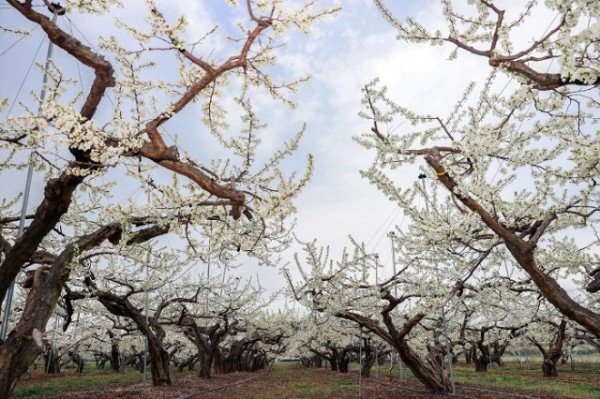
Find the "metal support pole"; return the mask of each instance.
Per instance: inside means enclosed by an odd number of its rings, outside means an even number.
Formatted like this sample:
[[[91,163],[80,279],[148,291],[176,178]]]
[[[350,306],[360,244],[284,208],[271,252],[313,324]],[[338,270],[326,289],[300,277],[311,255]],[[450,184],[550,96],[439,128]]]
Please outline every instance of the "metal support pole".
[[[362,355],[362,346],[363,342],[362,333],[362,329],[360,325],[359,326],[359,399],[362,398],[362,370],[363,366]]]
[[[148,338],[146,335],[145,346],[144,355],[143,376],[143,381],[145,384],[146,380],[147,365],[148,351],[149,342],[148,344]],[[148,324],[148,291],[146,287],[145,298],[145,320],[147,326]]]
[[[222,286],[220,291],[220,295],[222,295],[223,290],[225,282],[226,273],[227,269],[227,264],[225,263],[223,263],[222,284]]]
[[[74,343],[78,342],[77,341],[77,338],[78,328],[80,317],[80,311],[78,311],[75,324],[74,338],[73,339]]]
[[[391,244],[392,258],[393,273],[395,277],[397,272],[395,253],[395,249],[394,238],[396,237],[394,232],[390,232],[388,236],[390,237]],[[397,299],[398,295],[398,291],[397,284],[394,284],[394,295]]]
[[[210,277],[211,255],[211,249],[212,237],[213,225],[213,221],[214,220],[210,219],[210,232],[208,244],[207,265],[207,287],[206,291],[205,308],[206,314],[208,317],[209,309],[209,292],[208,287],[210,284]],[[206,322],[207,324],[208,327],[208,318]]]
[[[49,373],[50,365],[52,363],[54,367],[54,357],[55,349],[56,335],[56,331],[58,327],[58,316],[55,316],[55,320],[54,327],[52,335],[52,341],[49,355],[48,356],[48,361],[46,365],[46,373]]]
[[[455,393],[455,385],[453,371],[452,362],[451,349],[451,345],[448,333],[448,328],[446,320],[445,312],[445,308],[443,305],[441,309],[441,314],[446,343],[446,348],[448,359],[448,367],[450,375],[450,381],[453,395]]]
[[[451,348],[451,343],[449,338],[448,329],[445,313],[445,304],[442,304],[441,309],[441,315],[446,344],[446,350],[448,357],[448,369],[450,376],[451,389],[453,394],[455,393],[455,387],[453,371],[452,365]],[[426,179],[426,175],[422,172],[418,177],[421,181],[423,189],[423,193],[425,198],[425,205],[428,216],[430,212],[429,206],[429,202],[427,192]],[[444,362],[442,357],[442,371]]]
[[[378,274],[379,264],[378,262],[379,258],[378,254],[376,254],[374,255],[375,261],[375,282],[377,286],[378,284]]]
[[[22,236],[24,231],[26,215],[31,187],[34,168],[32,160],[31,159],[28,167],[24,192],[19,223],[18,233],[18,237]],[[15,282],[13,281],[8,290],[6,296],[3,318],[2,327],[0,331],[0,341],[4,341],[8,332],[8,328],[14,292]],[[45,68],[40,95],[40,103],[38,107],[38,114],[41,113],[42,108],[42,104],[45,99],[46,95],[45,87],[48,80],[48,76],[46,72],[50,66],[50,61],[53,55],[53,42],[49,41],[46,57]],[[52,23],[55,24],[59,13],[58,9],[57,11],[53,12]]]
[[[378,345],[376,345],[375,350],[376,350],[376,354],[377,370],[377,378],[378,380],[380,376],[380,372],[381,366],[379,356],[379,349]]]
[[[378,285],[378,280],[379,280],[378,276],[379,262],[378,263],[379,259],[378,253],[374,255],[375,259],[375,277],[376,285]],[[376,344],[375,349],[375,357],[377,365],[377,378],[379,378],[380,374],[380,367],[378,346]]]
[[[394,276],[396,275],[397,271],[395,253],[395,246],[394,241],[395,237],[396,237],[394,232],[390,232],[389,235],[391,243],[392,257],[392,263]],[[398,361],[400,378],[400,382],[402,385],[403,381],[403,369],[402,360],[399,354],[398,355]],[[395,298],[398,298],[398,289],[397,284],[394,284],[394,294]],[[410,309],[410,297],[409,299],[409,311]]]

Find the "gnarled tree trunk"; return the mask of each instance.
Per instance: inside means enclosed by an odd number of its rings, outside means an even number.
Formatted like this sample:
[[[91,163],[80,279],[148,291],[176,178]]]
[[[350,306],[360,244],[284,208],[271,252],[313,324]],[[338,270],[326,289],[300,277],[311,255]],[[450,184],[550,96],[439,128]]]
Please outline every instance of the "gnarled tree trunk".
[[[361,377],[365,378],[369,378],[370,376],[372,366],[375,364],[375,357],[371,346],[368,341],[364,338],[363,343],[364,357],[360,371]]]
[[[338,371],[338,364],[337,359],[333,358],[332,358],[328,359],[330,366],[331,371]]]
[[[554,377],[558,376],[557,367],[558,360],[563,356],[562,348],[565,336],[566,321],[562,320],[558,326],[554,336],[549,345],[547,350],[539,343],[536,341],[533,342],[542,354],[543,358],[542,369],[544,377]]]
[[[111,330],[108,330],[108,334],[111,342],[111,367],[113,371],[119,372],[122,370],[121,363],[121,357],[119,349],[119,344],[118,340],[115,335]]]
[[[422,362],[418,355],[411,349],[407,342],[403,339],[395,345],[396,348],[403,362],[411,371],[416,378],[427,387],[430,392],[441,394],[447,394],[451,389],[441,376],[438,376],[432,369]]]

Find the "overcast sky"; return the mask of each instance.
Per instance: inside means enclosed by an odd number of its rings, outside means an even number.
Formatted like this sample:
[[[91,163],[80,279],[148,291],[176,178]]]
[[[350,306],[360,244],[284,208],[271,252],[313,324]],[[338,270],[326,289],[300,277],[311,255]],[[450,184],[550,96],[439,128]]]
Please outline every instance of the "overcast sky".
[[[296,94],[297,109],[292,111],[282,106],[272,106],[273,101],[265,93],[255,99],[256,108],[263,121],[269,124],[262,155],[270,154],[283,140],[290,138],[306,121],[308,128],[299,152],[285,167],[290,171],[302,168],[309,152],[314,155],[316,163],[314,178],[299,198],[296,233],[303,241],[318,238],[320,243],[331,245],[333,253],[339,253],[348,242],[348,234],[368,244],[368,249],[380,252],[380,257],[390,272],[388,231],[402,222],[402,215],[392,203],[360,177],[359,171],[370,166],[372,155],[353,142],[352,137],[370,129],[368,124],[356,115],[361,109],[361,87],[377,76],[388,86],[395,101],[417,111],[446,115],[470,81],[482,81],[490,71],[486,59],[463,54],[455,61],[446,61],[452,48],[409,44],[395,40],[395,31],[384,20],[370,0],[337,0],[343,11],[314,27],[308,36],[295,34],[286,37],[286,46],[279,50],[279,67],[275,72],[287,77],[309,74],[314,78]],[[232,10],[224,6],[220,0],[196,1],[157,1],[168,17],[184,12],[190,22],[189,41],[203,35],[214,23],[231,32],[237,19],[246,17],[242,10]],[[42,62],[46,49],[42,33],[37,30],[0,56],[0,97],[14,98],[38,49],[35,59]],[[429,26],[444,26],[439,1],[389,0],[399,17],[410,16]],[[74,14],[70,16],[73,26],[62,16],[59,25],[65,29],[73,29],[75,36],[84,37],[95,43],[100,34],[119,34],[110,20]],[[199,128],[190,132],[189,126],[198,126],[198,119],[191,116],[180,118],[168,128],[185,148],[197,146],[203,131]],[[70,75],[76,78],[81,71],[84,88],[91,83],[91,73],[84,67],[77,68],[77,64],[58,48],[54,57]],[[258,270],[264,285],[272,289],[285,283],[277,271],[248,265],[241,273],[254,275]],[[539,22],[521,36],[521,40],[528,42],[540,36],[551,19],[550,13],[541,11],[535,18]],[[115,11],[127,21],[136,21],[143,12],[142,1],[126,1],[126,7]],[[0,11],[0,25],[30,28],[16,12],[1,6]],[[42,74],[34,67],[29,73],[19,96],[25,102],[31,90],[38,90]],[[0,185],[2,197],[22,189],[25,174],[22,179],[3,179]],[[41,199],[42,181],[36,179],[29,209],[34,209]],[[3,34],[0,40],[0,54],[17,40],[15,36]],[[216,41],[212,44],[215,54],[226,53],[226,43]],[[416,168],[414,174],[403,175],[401,184],[410,184],[418,175]],[[177,72],[173,62],[165,71],[159,64],[158,72],[170,75]],[[216,144],[202,142],[202,149],[213,155]],[[16,106],[12,114],[20,112]]]

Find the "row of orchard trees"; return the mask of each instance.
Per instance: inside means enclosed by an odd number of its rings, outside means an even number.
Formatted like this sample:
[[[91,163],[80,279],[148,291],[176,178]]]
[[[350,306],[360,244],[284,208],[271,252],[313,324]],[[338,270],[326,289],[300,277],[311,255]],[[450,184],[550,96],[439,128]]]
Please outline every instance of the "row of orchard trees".
[[[512,342],[531,342],[542,352],[544,375],[556,375],[556,363],[568,347],[583,339],[597,347],[600,340],[600,301],[596,294],[600,289],[600,238],[597,232],[600,210],[600,153],[598,85],[600,81],[600,4],[590,1],[545,1],[546,8],[557,17],[534,40],[523,42],[521,32],[531,24],[536,2],[527,2],[518,10],[505,10],[497,2],[482,0],[461,4],[448,0],[440,1],[448,27],[430,30],[416,19],[399,19],[383,0],[373,1],[401,40],[424,45],[451,45],[451,59],[463,54],[490,62],[490,77],[480,85],[465,83],[466,91],[453,109],[442,115],[420,114],[394,102],[377,79],[365,86],[361,116],[371,122],[370,131],[355,138],[358,144],[376,156],[372,166],[360,173],[401,209],[409,222],[394,231],[396,273],[374,281],[375,258],[361,245],[352,241],[351,248],[335,260],[315,242],[306,243],[296,262],[302,278],[298,283],[289,278],[293,296],[310,310],[356,323],[387,344],[430,391],[444,394],[450,390],[448,376],[440,366],[449,346],[456,357],[460,352],[482,372],[490,362],[500,362]],[[448,322],[450,342],[443,342],[444,322]]]
[[[204,265],[216,258],[228,265],[251,258],[262,264],[274,264],[289,241],[290,218],[295,211],[293,201],[312,173],[312,158],[308,158],[306,170],[286,176],[279,165],[297,149],[303,130],[287,139],[282,148],[266,155],[259,144],[266,128],[251,105],[253,96],[268,93],[274,100],[293,105],[288,97],[306,77],[277,81],[271,73],[282,38],[294,31],[305,33],[311,24],[337,10],[320,2],[226,0],[221,6],[236,14],[237,26],[210,29],[193,38],[185,17],[167,14],[151,0],[134,5],[144,9],[144,23],[135,22],[137,15],[113,21],[114,9],[123,6],[119,0],[44,2],[43,7],[28,0],[8,0],[16,26],[2,27],[5,34],[26,34],[22,27],[33,26],[56,47],[55,57],[46,69],[45,96],[14,104],[3,98],[1,107],[24,111],[0,121],[0,175],[3,185],[0,207],[0,303],[4,303],[16,282],[16,290],[8,334],[0,344],[0,397],[9,397],[18,378],[29,368],[51,340],[45,329],[53,314],[60,313],[65,334],[72,330],[74,314],[80,314],[79,329],[85,321],[86,328],[74,342],[92,346],[112,360],[115,369],[129,351],[128,335],[142,334],[148,342],[154,384],[170,384],[168,361],[190,363],[189,356],[199,356],[203,375],[209,376],[211,360],[220,370],[260,367],[279,344],[280,332],[267,327],[257,285],[233,281],[194,280],[191,265]],[[41,200],[31,205],[22,234],[18,230],[21,194],[12,195],[3,183],[15,180],[30,164],[43,185]],[[73,14],[86,15],[111,28],[87,42],[62,20]],[[84,77],[91,72],[91,85],[65,73],[64,65],[76,63]],[[196,145],[180,147],[165,130],[174,128]],[[58,340],[65,353],[74,353],[69,336],[61,333]],[[243,127],[232,133],[228,124],[240,117]],[[215,6],[210,0],[198,8]]]
[[[94,357],[96,368],[110,368],[115,371],[123,371],[128,365],[151,373],[154,385],[171,385],[170,368],[196,370],[201,378],[210,378],[213,372],[226,373],[237,371],[253,371],[262,369],[286,349],[286,341],[291,335],[292,323],[280,313],[269,312],[265,308],[271,300],[259,285],[250,281],[244,282],[237,278],[188,280],[175,285],[171,282],[146,280],[141,284],[121,276],[111,276],[103,283],[94,281],[85,287],[70,287],[59,302],[54,325],[43,340],[45,347],[43,354],[45,372],[58,373],[63,365],[74,364],[79,372],[83,371],[87,359]]]
[[[96,330],[99,338],[107,343],[137,331],[148,340],[154,384],[170,384],[168,365],[174,358],[182,365],[195,353],[203,366],[212,359],[224,369],[237,360],[226,358],[238,350],[238,343],[261,334],[264,311],[252,284],[212,281],[181,278],[192,273],[185,267],[217,258],[226,265],[241,263],[249,255],[264,264],[277,264],[279,253],[289,245],[293,201],[312,174],[311,158],[304,174],[285,176],[279,165],[297,148],[301,132],[280,150],[266,156],[260,152],[261,123],[251,101],[262,89],[283,102],[304,78],[275,82],[270,72],[280,42],[290,30],[306,31],[310,24],[336,10],[316,1],[226,0],[240,16],[239,31],[232,36],[218,29],[188,41],[186,18],[173,18],[148,0],[145,26],[119,20],[112,31],[91,48],[49,18],[50,12],[31,1],[6,0],[19,16],[44,32],[63,58],[94,73],[90,87],[63,73],[58,61],[47,66],[46,97],[32,99],[38,105],[0,121],[1,181],[14,181],[16,173],[32,164],[44,185],[42,198],[26,216],[26,228],[19,234],[19,195],[3,197],[0,207],[0,303],[6,299],[12,284],[18,282],[9,334],[0,346],[0,397],[8,397],[15,383],[47,346],[46,325],[59,305],[68,332],[74,314],[91,323],[113,327]],[[536,4],[532,1],[509,13],[490,0],[479,0],[466,4],[441,1],[448,28],[431,31],[414,19],[399,20],[383,1],[373,0],[402,40],[424,44],[453,46],[452,58],[461,53],[487,60],[492,71],[475,96],[473,85],[446,116],[420,115],[394,103],[377,80],[365,86],[363,116],[373,124],[371,130],[355,140],[376,157],[373,166],[361,173],[404,211],[409,225],[395,233],[397,273],[374,282],[374,260],[359,243],[334,262],[313,243],[306,244],[306,260],[299,258],[303,281],[292,284],[294,297],[307,305],[318,325],[339,319],[362,326],[361,332],[341,322],[336,329],[349,329],[373,348],[396,351],[404,363],[433,392],[448,392],[448,377],[436,367],[444,350],[439,315],[443,306],[453,334],[452,350],[462,349],[481,368],[501,354],[507,339],[534,339],[553,363],[555,348],[574,330],[596,344],[600,333],[598,236],[595,229],[600,211],[598,120],[599,48],[598,1],[546,1],[545,6],[557,15],[546,31],[530,43],[518,39]],[[329,340],[312,349],[343,371],[356,353],[355,342]],[[99,21],[120,2],[68,0],[66,12],[92,13]],[[179,148],[164,130],[182,124],[200,145]],[[416,174],[413,165],[418,163],[427,184],[407,184],[394,176]],[[237,114],[245,126],[236,134],[227,128]],[[270,331],[260,345],[277,345],[278,333]],[[211,138],[222,147],[208,155]],[[400,132],[395,127],[401,118],[409,122]],[[126,197],[132,187],[146,195]],[[509,84],[499,91],[503,77],[510,77]],[[296,326],[293,334],[313,328]],[[463,320],[464,329],[456,330],[457,320]],[[22,33],[13,26],[2,31]],[[57,6],[43,2],[58,14]]]
[[[454,286],[440,277],[425,281],[426,276],[436,272],[419,266],[409,267],[377,284],[373,280],[372,270],[380,266],[374,256],[367,254],[358,247],[352,256],[343,255],[342,260],[334,263],[328,257],[324,248],[318,248],[312,243],[306,243],[305,248],[306,258],[298,259],[298,266],[306,272],[304,281],[290,284],[290,290],[297,300],[314,313],[304,319],[304,329],[293,337],[289,348],[307,366],[320,366],[325,362],[330,362],[332,370],[338,370],[339,358],[336,354],[347,354],[346,360],[357,360],[362,353],[363,376],[369,377],[369,371],[376,361],[382,363],[390,355],[399,356],[405,366],[429,388],[444,391],[450,389],[447,361],[460,361],[472,365],[477,372],[486,372],[491,363],[503,365],[503,358],[508,355],[523,360],[534,349],[543,360],[539,366],[546,377],[558,376],[557,367],[559,362],[573,361],[572,354],[577,347],[586,351],[597,351],[599,342],[574,323],[565,319],[529,284],[504,275],[493,276],[474,273],[469,282]],[[439,284],[452,286],[447,292],[440,291]],[[406,293],[399,295],[393,291]]]

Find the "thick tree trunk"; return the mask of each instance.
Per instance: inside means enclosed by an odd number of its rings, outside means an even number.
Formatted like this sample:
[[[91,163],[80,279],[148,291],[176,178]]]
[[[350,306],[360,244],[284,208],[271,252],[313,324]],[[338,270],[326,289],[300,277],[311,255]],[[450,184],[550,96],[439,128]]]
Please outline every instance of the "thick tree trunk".
[[[202,346],[198,346],[198,354],[200,361],[200,378],[211,378],[211,374],[214,367],[217,371],[220,367],[215,364],[216,359],[219,357],[219,349],[218,347],[220,340],[216,340],[218,341],[212,342],[207,346],[205,342],[204,349]]]
[[[210,356],[206,353],[201,353],[200,356],[200,370],[199,374],[201,378],[210,378],[211,376],[212,364],[212,360]]]
[[[507,243],[507,247],[522,268],[526,271],[545,298],[556,307],[556,309],[566,317],[576,322],[597,336],[600,336],[600,314],[594,312],[573,299],[569,295],[563,287],[551,276],[543,272],[534,259],[533,252],[512,246]]]
[[[442,381],[442,378],[435,373],[432,369],[422,362],[418,355],[413,351],[405,340],[402,340],[395,346],[405,366],[410,369],[413,374],[419,381],[425,385],[430,392],[440,394],[447,394],[449,391],[449,386]]]
[[[224,372],[228,366],[226,360],[222,357],[219,345],[227,334],[229,326],[226,321],[224,328],[218,323],[210,327],[200,327],[196,325],[194,321],[190,321],[190,319],[185,319],[186,323],[184,329],[184,335],[196,346],[197,352],[197,357],[200,362],[200,369],[199,376],[202,378],[211,378],[212,370],[220,371]]]
[[[85,365],[85,361],[83,359],[79,354],[74,352],[69,352],[69,356],[73,362],[76,366],[76,372],[78,373],[82,373]],[[102,366],[103,368],[104,361],[106,360],[102,360]]]
[[[349,356],[344,356],[339,362],[339,372],[342,373],[347,373],[349,369],[349,364],[350,360]]]
[[[330,367],[332,371],[338,371],[338,363],[336,359],[334,358],[332,358],[328,360],[330,364]]]
[[[557,364],[563,355],[562,347],[564,341],[566,325],[566,321],[562,320],[560,324],[556,326],[557,328],[554,336],[549,345],[547,350],[538,342],[534,340],[534,343],[543,355],[542,371],[544,377],[554,377],[558,376],[557,368]]]
[[[119,348],[119,344],[117,339],[113,332],[109,330],[108,332],[111,343],[111,366],[112,370],[118,372],[122,370],[121,363],[121,358]]]
[[[558,376],[557,367],[557,361],[552,357],[544,357],[544,359],[542,365],[542,369],[544,377],[554,377]]]
[[[170,360],[169,358],[169,354],[156,339],[153,337],[148,339],[148,349],[150,357],[150,362],[153,384],[154,386],[171,385],[169,365]]]
[[[323,359],[321,357],[317,356],[315,356],[313,360],[314,364],[314,367],[320,368],[323,367]]]
[[[10,333],[5,341],[0,344],[0,398],[9,398],[17,380],[28,368],[35,359],[41,354],[43,349],[41,340],[41,336],[59,298],[63,284],[69,273],[69,268],[63,268],[61,262],[65,259],[60,259],[48,269],[38,269],[33,280],[33,285],[29,292],[25,306],[22,313],[23,315],[15,327]]]
[[[61,372],[60,358],[56,352],[53,348],[49,348],[49,350],[44,355],[44,369],[46,373],[51,374],[57,374]]]
[[[476,346],[474,349],[474,354],[475,372],[487,372],[487,368],[490,362],[490,353],[489,346],[484,344],[484,335],[486,330],[481,330],[481,336],[480,341],[478,341]],[[479,349],[479,355],[477,354]]]
[[[113,371],[117,371],[118,372],[122,371],[121,358],[119,351],[119,349],[118,344],[111,344],[111,367]]]
[[[464,348],[465,363],[468,365],[472,364],[473,362],[473,352],[474,352],[472,348],[466,349],[468,348]]]
[[[370,375],[372,367],[375,363],[375,357],[372,351],[368,345],[365,345],[365,358],[364,356],[362,367],[360,371],[362,377],[365,378],[369,378],[371,374]]]
[[[482,356],[483,357],[477,357],[475,360],[475,371],[478,372],[487,372],[487,370],[488,362],[486,358]]]

